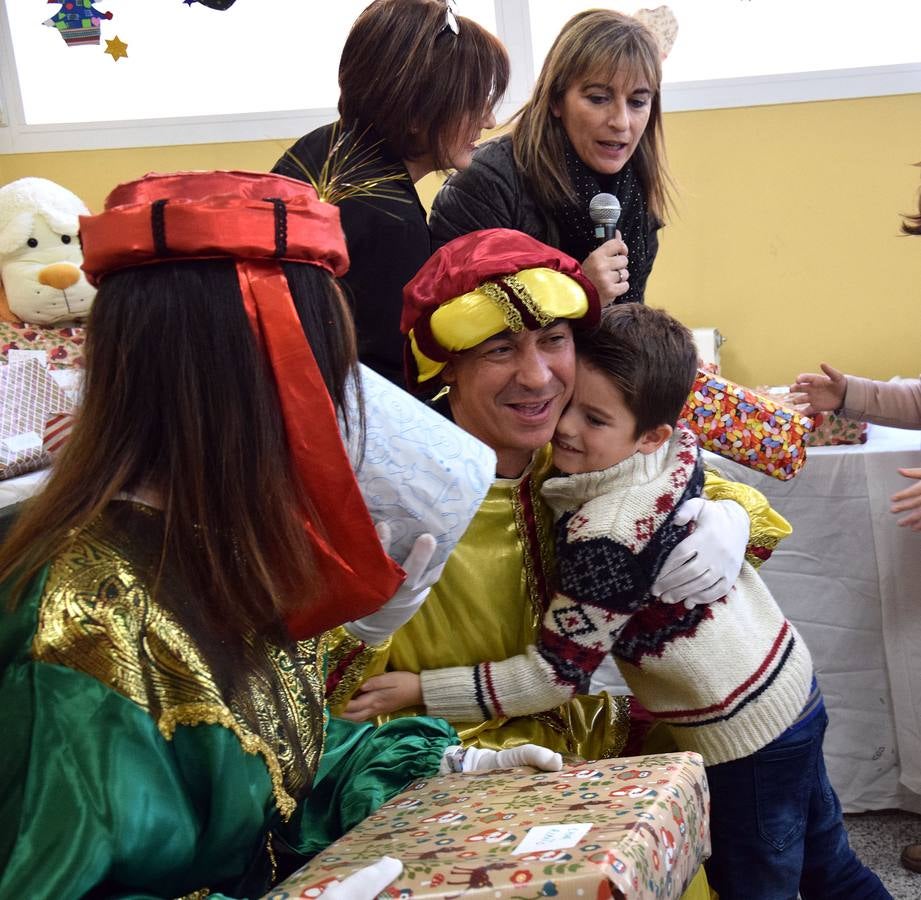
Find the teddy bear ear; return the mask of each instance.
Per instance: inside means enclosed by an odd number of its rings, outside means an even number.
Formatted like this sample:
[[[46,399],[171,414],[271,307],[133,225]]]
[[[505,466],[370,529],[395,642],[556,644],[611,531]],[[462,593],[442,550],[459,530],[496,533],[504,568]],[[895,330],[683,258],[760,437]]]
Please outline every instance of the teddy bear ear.
[[[33,224],[33,212],[23,211],[14,216],[0,228],[0,255],[8,255],[23,245],[30,235]]]

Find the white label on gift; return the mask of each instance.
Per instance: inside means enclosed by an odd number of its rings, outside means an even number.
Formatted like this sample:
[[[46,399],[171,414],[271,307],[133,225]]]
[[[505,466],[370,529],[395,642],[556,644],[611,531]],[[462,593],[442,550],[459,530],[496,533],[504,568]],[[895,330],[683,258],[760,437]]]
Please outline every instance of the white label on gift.
[[[8,351],[8,361],[11,366],[27,362],[33,358],[41,365],[47,367],[47,352],[43,350],[26,350],[12,349]]]
[[[521,843],[512,851],[512,855],[570,848],[576,846],[592,827],[592,823],[570,823],[566,824],[541,825],[530,828]]]
[[[0,442],[5,449],[13,453],[17,453],[42,447],[42,437],[37,433],[33,431],[18,434],[4,439]]]

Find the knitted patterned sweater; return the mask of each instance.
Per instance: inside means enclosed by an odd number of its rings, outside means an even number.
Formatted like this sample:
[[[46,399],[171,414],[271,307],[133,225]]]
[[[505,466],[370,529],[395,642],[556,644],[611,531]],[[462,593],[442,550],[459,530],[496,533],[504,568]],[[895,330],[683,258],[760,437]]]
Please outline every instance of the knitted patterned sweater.
[[[560,584],[544,618],[538,646],[530,646],[525,654],[507,660],[422,672],[422,686],[427,712],[454,721],[478,721],[498,715],[522,716],[553,708],[583,689],[605,655],[612,652],[631,691],[655,717],[669,723],[680,749],[699,751],[708,765],[745,757],[769,743],[796,721],[810,700],[813,669],[809,651],[754,569],[746,562],[733,590],[724,599],[688,610],[681,604],[663,604],[649,590],[670,550],[687,534],[688,528],[674,525],[674,512],[687,497],[699,496],[703,480],[696,440],[688,431],[677,430],[672,439],[652,455],[637,454],[606,470],[550,479],[543,486],[543,495],[558,517],[556,537]]]

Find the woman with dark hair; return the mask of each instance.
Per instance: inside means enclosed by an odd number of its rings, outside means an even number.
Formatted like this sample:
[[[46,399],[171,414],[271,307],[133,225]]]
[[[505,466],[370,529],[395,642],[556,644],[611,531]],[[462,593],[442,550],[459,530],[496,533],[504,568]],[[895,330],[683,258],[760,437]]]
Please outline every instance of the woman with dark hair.
[[[356,364],[351,318],[334,278],[349,264],[336,210],[300,181],[251,173],[153,175],[115,189],[102,214],[80,220],[86,272],[100,286],[88,325],[85,399],[71,437],[41,494],[28,505],[0,552],[0,896],[185,896],[197,891],[255,897],[411,782],[455,765],[459,740],[447,722],[430,718],[371,730],[328,717],[324,706],[325,628],[369,624],[396,605],[411,612],[420,562],[435,546],[428,534],[418,540],[402,570],[385,554],[355,480],[336,420]],[[559,757],[532,747],[522,761],[559,768]],[[465,769],[516,763],[474,751]],[[371,897],[398,873],[391,870],[375,890],[347,894],[349,900]]]
[[[425,212],[413,185],[432,171],[465,168],[470,162],[480,131],[494,126],[493,109],[505,91],[510,74],[506,50],[494,36],[472,20],[456,15],[447,0],[376,0],[363,11],[352,27],[342,51],[339,69],[339,121],[303,136],[278,161],[272,171],[304,180],[318,179],[327,165],[376,185],[368,191],[340,202],[342,221],[353,265],[343,280],[353,305],[361,361],[402,387],[403,349],[399,327],[403,287],[432,253]]]
[[[469,167],[451,177],[437,194],[429,222],[436,247],[460,235],[479,229],[501,227],[522,231],[579,259],[604,303],[643,301],[646,283],[658,249],[657,231],[663,223],[668,203],[668,179],[662,138],[660,49],[653,34],[637,20],[612,10],[595,9],[579,13],[566,23],[550,49],[529,100],[515,117],[512,133],[481,145]],[[599,193],[613,194],[620,201],[619,237],[600,243],[589,213],[589,201]]]

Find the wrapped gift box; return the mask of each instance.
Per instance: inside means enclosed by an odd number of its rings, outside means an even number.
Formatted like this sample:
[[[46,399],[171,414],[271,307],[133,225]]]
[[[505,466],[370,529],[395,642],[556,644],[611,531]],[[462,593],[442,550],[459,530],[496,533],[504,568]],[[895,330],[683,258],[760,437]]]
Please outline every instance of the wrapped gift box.
[[[267,895],[272,900],[320,896],[331,879],[341,879],[386,854],[402,860],[405,871],[381,896],[387,898],[484,898],[584,900],[616,898],[669,900],[680,896],[709,852],[709,795],[701,756],[685,752],[583,763],[554,774],[520,769],[474,775],[448,775],[413,784]]]
[[[44,443],[47,422],[59,414],[69,412],[74,406],[41,362],[33,358],[24,362],[0,367],[0,479],[10,478],[49,465],[51,457]]]
[[[867,439],[867,423],[845,417],[832,412],[816,415],[816,426],[813,432],[807,435],[807,445],[811,447],[866,443]]]
[[[842,416],[832,412],[816,414],[813,418],[814,427],[804,435],[806,447],[813,447],[865,443],[867,439],[867,423]],[[787,406],[794,405],[789,385],[783,386],[758,386],[754,390],[768,399]]]
[[[83,326],[58,327],[54,326],[37,326],[0,322],[0,362],[12,361],[10,351],[22,351],[42,354],[48,368],[55,369],[84,368],[84,356],[85,330]]]
[[[813,428],[812,420],[796,411],[718,375],[700,371],[678,422],[695,433],[702,448],[782,480],[792,479],[805,462],[806,436]]]

